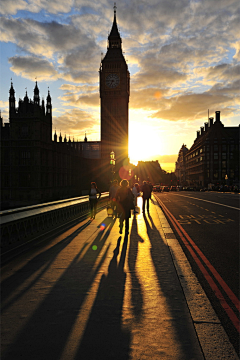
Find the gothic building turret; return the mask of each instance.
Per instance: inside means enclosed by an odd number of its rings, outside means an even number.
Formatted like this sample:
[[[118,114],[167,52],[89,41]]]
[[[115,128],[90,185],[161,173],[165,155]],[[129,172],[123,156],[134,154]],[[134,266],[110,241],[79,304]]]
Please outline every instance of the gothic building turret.
[[[9,92],[9,113],[14,113],[15,111],[15,91],[13,87],[13,83],[11,81],[11,86]]]
[[[39,105],[40,101],[39,94],[39,90],[37,84],[37,80],[36,83],[34,90],[34,104]]]
[[[47,114],[51,115],[52,117],[52,109],[51,98],[49,90],[48,91],[48,95],[46,99],[47,101],[46,110],[47,108]]]

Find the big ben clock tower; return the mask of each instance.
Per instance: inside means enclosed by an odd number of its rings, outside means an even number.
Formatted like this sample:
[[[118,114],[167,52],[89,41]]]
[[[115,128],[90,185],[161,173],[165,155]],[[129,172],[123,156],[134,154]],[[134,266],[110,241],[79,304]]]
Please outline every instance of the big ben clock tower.
[[[130,76],[127,64],[122,51],[122,41],[118,29],[116,19],[116,6],[114,6],[114,18],[112,28],[108,38],[108,48],[105,57],[102,59],[99,74],[100,72],[100,87],[101,109],[101,155],[102,159],[109,159],[111,150],[115,152],[116,162],[117,167],[121,167],[127,160],[128,163],[128,109],[130,88],[129,85]]]

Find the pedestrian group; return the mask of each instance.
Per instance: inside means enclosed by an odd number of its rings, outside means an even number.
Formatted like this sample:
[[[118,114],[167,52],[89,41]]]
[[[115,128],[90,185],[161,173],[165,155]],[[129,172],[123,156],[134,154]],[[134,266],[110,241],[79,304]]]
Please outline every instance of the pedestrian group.
[[[123,226],[125,220],[125,233],[128,234],[129,232],[129,220],[131,216],[132,209],[134,214],[139,213],[139,209],[137,207],[137,198],[142,195],[142,212],[145,213],[145,207],[149,213],[149,200],[151,199],[152,187],[151,183],[144,181],[141,188],[138,183],[135,183],[132,189],[129,186],[128,180],[124,179],[120,182],[120,187],[118,184],[118,180],[114,180],[109,190],[109,197],[110,205],[113,211],[113,218],[119,218],[119,226],[120,228],[119,233],[122,234]],[[89,196],[91,215],[90,219],[95,219],[97,208],[97,203],[101,196],[101,193],[97,186],[95,182],[91,182],[91,187],[89,192]]]

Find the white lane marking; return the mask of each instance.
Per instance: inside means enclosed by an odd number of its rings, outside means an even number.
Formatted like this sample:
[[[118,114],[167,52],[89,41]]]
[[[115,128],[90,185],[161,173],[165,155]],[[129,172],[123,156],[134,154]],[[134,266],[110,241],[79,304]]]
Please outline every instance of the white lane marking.
[[[193,197],[184,195],[178,195],[177,193],[177,195],[182,197],[186,197],[197,200],[202,201],[208,202],[214,204],[220,205],[223,206],[237,210],[240,210],[239,208],[234,207],[223,204],[210,201],[206,200]]]

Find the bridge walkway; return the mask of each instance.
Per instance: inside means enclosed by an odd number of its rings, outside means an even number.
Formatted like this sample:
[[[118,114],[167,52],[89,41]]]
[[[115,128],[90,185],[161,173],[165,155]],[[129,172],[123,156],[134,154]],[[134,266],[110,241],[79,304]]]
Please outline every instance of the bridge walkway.
[[[118,221],[107,216],[106,208],[99,212],[93,221],[87,219],[48,241],[35,245],[32,249],[4,265],[2,271],[2,359],[49,360],[149,359],[204,359],[203,353],[173,260],[169,246],[169,242],[174,236],[162,211],[153,198],[150,204],[150,213],[133,215],[130,221],[129,235],[120,235]],[[141,206],[141,197],[138,205]]]

